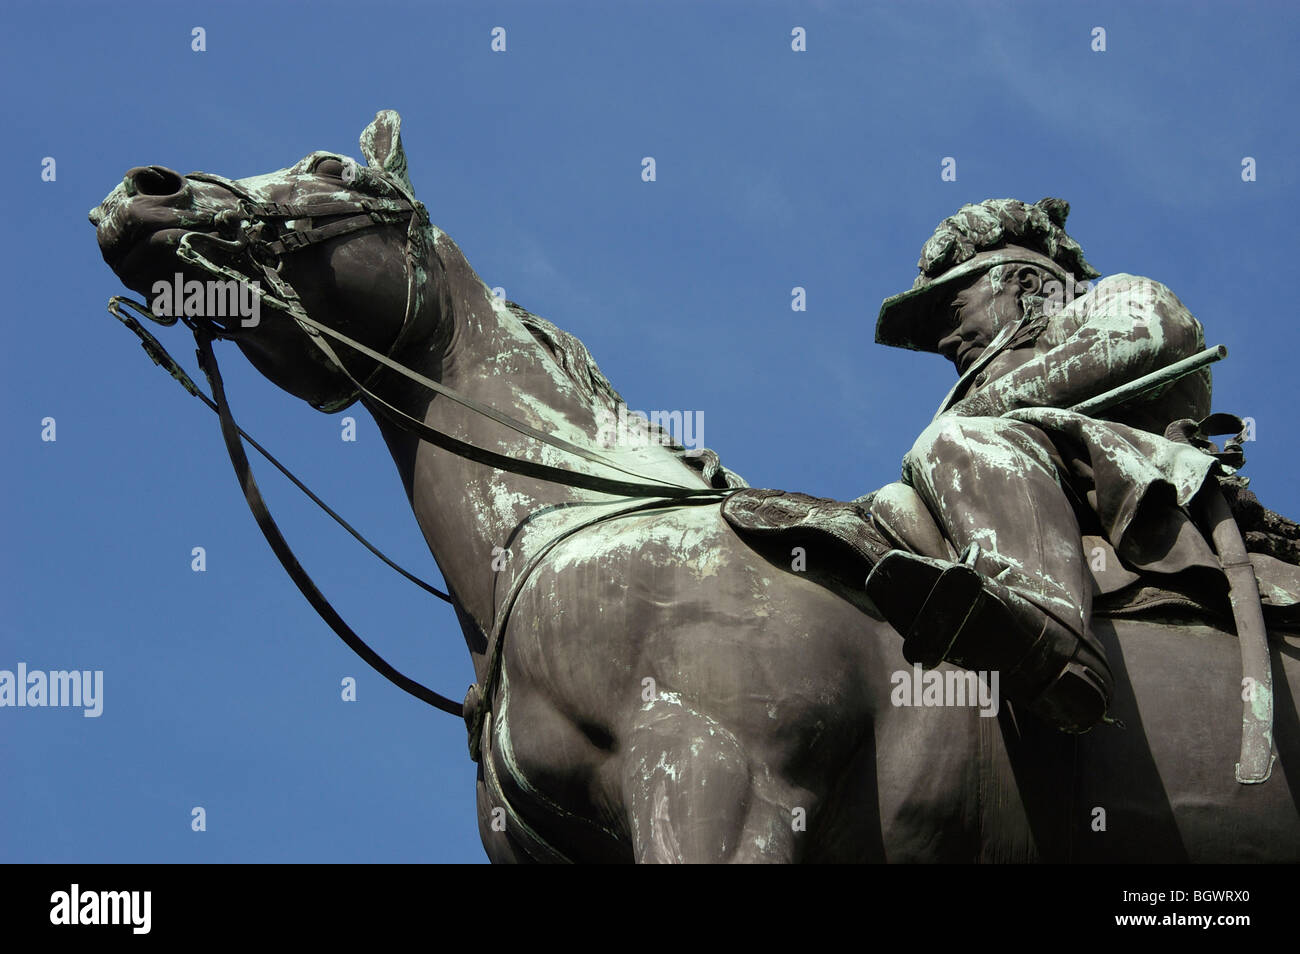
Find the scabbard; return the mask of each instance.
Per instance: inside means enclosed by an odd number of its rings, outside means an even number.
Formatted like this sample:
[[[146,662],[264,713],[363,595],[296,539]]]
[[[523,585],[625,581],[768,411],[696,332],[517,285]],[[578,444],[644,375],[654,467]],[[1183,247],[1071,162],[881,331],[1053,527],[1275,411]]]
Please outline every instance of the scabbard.
[[[1243,714],[1241,751],[1235,772],[1236,780],[1242,784],[1259,784],[1269,779],[1276,756],[1273,750],[1273,695],[1267,631],[1262,609],[1257,579],[1238,526],[1220,488],[1214,484],[1207,495],[1207,512],[1212,530],[1212,539],[1230,586],[1230,598],[1241,652]]]
[[[1182,378],[1226,357],[1228,352],[1225,345],[1217,345],[1164,367],[1128,383],[1080,403],[1069,409],[1075,412],[1094,416],[1156,389],[1169,385]]]

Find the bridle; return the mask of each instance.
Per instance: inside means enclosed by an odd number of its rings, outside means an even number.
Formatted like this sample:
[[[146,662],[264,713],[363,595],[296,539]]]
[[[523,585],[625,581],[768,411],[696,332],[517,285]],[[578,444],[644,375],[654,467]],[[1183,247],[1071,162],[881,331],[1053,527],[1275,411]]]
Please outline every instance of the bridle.
[[[379,177],[402,198],[363,197],[287,203],[262,201],[234,181],[216,175],[199,172],[190,173],[185,179],[216,185],[230,192],[236,199],[235,207],[202,217],[199,224],[221,231],[233,228],[238,236],[229,242],[200,231],[188,231],[179,242],[177,257],[198,269],[248,285],[248,278],[228,266],[214,263],[196,247],[196,242],[212,242],[226,253],[245,254],[266,284],[257,288],[262,303],[289,315],[314,339],[317,334],[298,295],[281,269],[284,256],[341,236],[407,220],[407,235],[405,255],[408,281],[406,307],[402,325],[386,356],[394,355],[406,341],[415,325],[421,299],[412,263],[426,251],[429,220],[426,208],[393,178],[368,169],[368,175]],[[327,413],[353,403],[362,391],[358,388],[346,396],[312,406]],[[213,337],[236,339],[240,332],[206,319]],[[315,218],[347,216],[317,227],[312,224]],[[283,228],[287,222],[294,222],[292,230]],[[378,366],[365,383],[379,371]],[[331,364],[342,365],[336,358]]]
[[[200,215],[190,223],[237,235],[229,240],[193,230],[181,237],[176,255],[194,268],[250,286],[248,277],[229,265],[215,263],[195,245],[208,242],[225,254],[246,257],[267,286],[255,285],[262,303],[290,317],[322,354],[327,365],[347,379],[353,388],[346,396],[311,406],[327,412],[343,408],[359,399],[402,430],[460,456],[504,471],[635,500],[627,505],[564,530],[545,543],[521,573],[493,624],[488,649],[488,674],[482,687],[473,686],[464,706],[398,672],[346,624],[299,563],[265,505],[241,442],[245,439],[347,531],[394,570],[447,603],[453,597],[394,564],[235,423],[211,342],[215,339],[237,340],[249,331],[205,316],[160,317],[145,305],[120,296],[110,299],[108,310],[138,336],[148,356],[218,415],[226,448],[250,510],[281,565],[319,615],[353,651],[393,684],[440,710],[464,717],[470,730],[471,754],[477,759],[478,739],[489,700],[500,669],[504,628],[516,595],[539,562],[559,541],[598,522],[658,507],[718,501],[733,491],[726,488],[691,488],[645,478],[595,451],[557,438],[470,398],[397,362],[394,357],[418,326],[423,297],[418,266],[432,250],[428,212],[398,180],[370,167],[365,174],[378,179],[401,198],[358,197],[354,199],[283,203],[262,201],[232,180],[196,171],[184,178],[221,186],[236,198],[235,208]],[[283,256],[340,236],[407,221],[405,256],[407,296],[403,325],[384,354],[312,319],[281,268]],[[376,376],[386,369],[528,437],[636,479],[628,481],[542,464],[480,448],[436,429],[385,400],[370,388]],[[182,320],[195,336],[199,361],[213,394],[208,399],[154,336],[123,308],[167,326]],[[358,380],[338,356],[327,337],[376,362],[364,380]],[[346,216],[315,227],[314,218]]]

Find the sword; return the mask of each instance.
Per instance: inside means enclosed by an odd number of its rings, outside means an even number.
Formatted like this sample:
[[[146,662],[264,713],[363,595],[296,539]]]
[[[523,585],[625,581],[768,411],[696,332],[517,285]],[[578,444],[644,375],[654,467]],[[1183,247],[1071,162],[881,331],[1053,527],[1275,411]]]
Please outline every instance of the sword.
[[[1242,744],[1234,778],[1241,784],[1259,784],[1269,779],[1276,757],[1273,752],[1273,694],[1266,625],[1263,617],[1257,579],[1239,528],[1220,487],[1209,484],[1206,495],[1207,513],[1211,527],[1211,540],[1229,584],[1230,599],[1242,658],[1243,694]],[[1093,416],[1178,380],[1228,356],[1226,346],[1217,345],[1080,403],[1069,410]]]

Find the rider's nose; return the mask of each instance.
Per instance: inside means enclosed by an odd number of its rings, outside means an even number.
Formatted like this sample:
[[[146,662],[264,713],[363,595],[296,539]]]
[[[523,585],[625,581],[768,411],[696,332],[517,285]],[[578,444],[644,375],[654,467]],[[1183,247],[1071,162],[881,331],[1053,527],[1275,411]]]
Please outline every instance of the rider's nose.
[[[957,353],[962,343],[961,337],[954,332],[943,338],[937,343],[936,348],[941,355],[950,361],[954,361]]]
[[[123,179],[123,185],[128,195],[141,195],[159,197],[175,196],[184,190],[184,178],[178,173],[163,166],[153,165],[142,167],[136,167],[128,170]]]

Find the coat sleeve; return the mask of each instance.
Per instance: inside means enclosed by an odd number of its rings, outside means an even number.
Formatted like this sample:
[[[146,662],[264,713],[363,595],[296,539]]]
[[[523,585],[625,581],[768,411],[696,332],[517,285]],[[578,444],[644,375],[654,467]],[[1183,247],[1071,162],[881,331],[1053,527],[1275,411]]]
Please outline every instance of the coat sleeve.
[[[1099,281],[1084,297],[1071,303],[1050,325],[1040,341],[1038,354],[1013,370],[971,391],[947,412],[961,416],[998,416],[1007,411],[1028,407],[1067,408],[1205,349],[1202,326],[1167,287],[1150,279],[1128,275],[1114,275]],[[1044,349],[1041,340],[1050,341],[1053,329],[1060,339]]]

